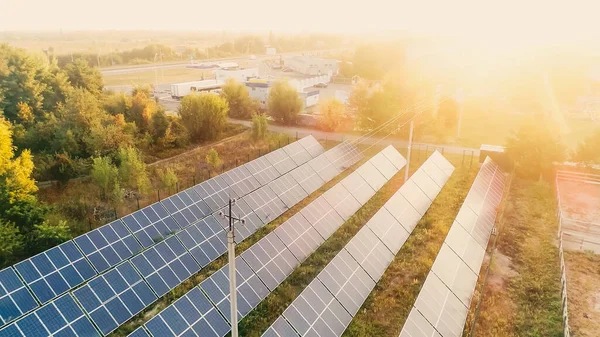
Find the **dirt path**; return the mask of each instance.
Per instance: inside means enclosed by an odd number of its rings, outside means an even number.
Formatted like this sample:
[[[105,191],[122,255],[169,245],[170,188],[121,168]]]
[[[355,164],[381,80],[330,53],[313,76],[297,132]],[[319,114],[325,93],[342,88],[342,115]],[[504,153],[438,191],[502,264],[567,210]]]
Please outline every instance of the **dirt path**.
[[[567,288],[569,303],[569,323],[572,337],[594,337],[599,335],[600,327],[600,255],[596,255],[584,252],[566,252],[565,256],[567,271]]]

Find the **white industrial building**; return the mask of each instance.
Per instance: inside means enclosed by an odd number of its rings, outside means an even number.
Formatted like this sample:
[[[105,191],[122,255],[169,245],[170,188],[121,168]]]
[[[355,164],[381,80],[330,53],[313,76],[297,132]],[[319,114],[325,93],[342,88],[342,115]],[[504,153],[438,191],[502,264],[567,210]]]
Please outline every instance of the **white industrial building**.
[[[296,56],[285,59],[284,63],[286,67],[290,68],[299,73],[307,75],[328,75],[326,74],[336,75],[339,70],[338,61],[330,59],[326,59],[313,57],[309,56]]]
[[[245,69],[219,69],[214,71],[215,77],[217,81],[225,82],[229,79],[234,79],[239,82],[246,82],[251,79],[259,77],[259,68],[247,68]]]
[[[225,82],[217,80],[211,79],[209,80],[205,80],[189,82],[177,83],[171,85],[171,94],[172,98],[179,99],[192,93],[203,92],[219,93]]]
[[[268,104],[268,98],[271,88],[272,82],[267,80],[252,80],[245,83],[248,88],[249,94],[251,97],[257,99],[262,109],[266,109]],[[319,90],[304,90],[300,91],[297,91],[303,103],[303,108],[311,107],[317,104],[319,100]]]

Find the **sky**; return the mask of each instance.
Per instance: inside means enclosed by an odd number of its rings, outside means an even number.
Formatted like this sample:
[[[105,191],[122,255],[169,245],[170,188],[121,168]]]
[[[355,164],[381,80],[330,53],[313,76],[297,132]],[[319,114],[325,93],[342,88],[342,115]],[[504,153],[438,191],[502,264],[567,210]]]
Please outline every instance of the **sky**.
[[[597,16],[600,11],[600,2],[583,0],[499,0],[495,1],[479,0],[373,0],[366,1],[330,0],[173,0],[169,1],[143,0],[0,0],[0,30],[56,31],[81,30],[265,30],[298,32],[305,31],[368,33],[396,30],[433,35],[452,35],[484,37],[503,36],[537,38],[548,37],[565,39],[584,36],[588,38],[600,34],[597,24]]]

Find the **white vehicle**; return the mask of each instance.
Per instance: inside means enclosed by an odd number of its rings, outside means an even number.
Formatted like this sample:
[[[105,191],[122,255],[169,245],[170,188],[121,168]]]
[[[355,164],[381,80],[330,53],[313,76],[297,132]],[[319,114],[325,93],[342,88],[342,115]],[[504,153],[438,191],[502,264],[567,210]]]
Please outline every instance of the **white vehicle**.
[[[200,81],[197,81],[171,84],[171,94],[172,98],[176,99],[180,99],[185,96],[197,92],[210,92],[222,88],[224,84],[222,81],[212,80],[204,80]]]

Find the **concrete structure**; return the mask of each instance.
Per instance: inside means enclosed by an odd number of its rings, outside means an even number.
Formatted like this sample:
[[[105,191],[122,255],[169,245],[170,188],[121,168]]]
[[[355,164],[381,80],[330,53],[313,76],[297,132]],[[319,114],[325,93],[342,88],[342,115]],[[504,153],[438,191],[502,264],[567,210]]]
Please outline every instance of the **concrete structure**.
[[[250,96],[258,100],[262,109],[266,109],[268,104],[268,99],[272,84],[272,82],[268,80],[262,79],[254,79],[244,83],[248,88]],[[319,100],[319,90],[313,90],[307,91],[301,90],[303,91],[298,91],[300,97],[303,103],[303,108],[311,107],[317,104]]]
[[[316,84],[323,83],[327,83],[327,84],[331,82],[331,76],[329,75],[320,75],[322,76],[317,76],[309,78],[299,79],[293,79],[289,81],[290,85],[291,85],[296,88],[297,91],[300,92],[304,91],[308,88],[315,86]]]
[[[234,79],[239,82],[246,82],[251,79],[259,77],[259,68],[248,68],[246,69],[219,69],[214,71],[215,76],[216,80],[224,82],[230,79]]]
[[[313,57],[309,56],[296,56],[285,59],[284,63],[286,67],[290,68],[299,73],[307,75],[326,75],[328,74],[333,75],[337,74],[339,69],[338,65],[338,61],[330,59],[326,59]]]
[[[183,97],[192,93],[201,92],[219,92],[222,87],[223,87],[224,83],[223,81],[213,80],[201,80],[203,81],[198,81],[178,83],[171,85],[171,94],[172,98],[179,99]]]

